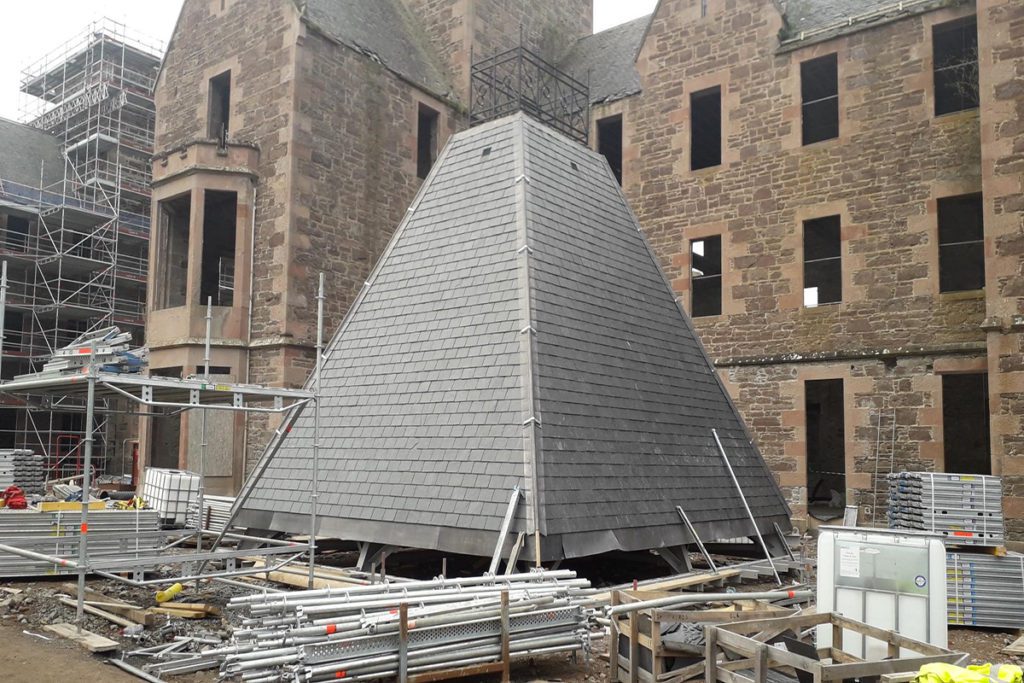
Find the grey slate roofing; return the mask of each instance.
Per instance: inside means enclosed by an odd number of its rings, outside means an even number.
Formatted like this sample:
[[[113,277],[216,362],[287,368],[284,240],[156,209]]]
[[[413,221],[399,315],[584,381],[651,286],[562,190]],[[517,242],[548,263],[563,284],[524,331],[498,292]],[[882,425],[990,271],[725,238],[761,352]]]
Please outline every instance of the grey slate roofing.
[[[434,51],[412,15],[401,0],[304,0],[304,19],[335,40],[369,56],[404,78],[434,94],[443,96],[451,93],[451,87]]]
[[[327,349],[321,392],[320,534],[347,539],[490,556],[513,486],[520,485],[527,495],[516,516],[515,530],[541,530],[543,560],[582,556],[614,550],[643,550],[689,542],[674,508],[682,504],[704,540],[748,535],[753,531],[714,444],[711,429],[717,427],[762,530],[788,523],[788,509],[662,273],[603,157],[520,114],[459,133],[449,142],[358,300]],[[246,526],[303,533],[308,529],[313,415],[307,410],[266,460],[265,476],[246,485],[251,494],[238,519]]]
[[[792,42],[796,43],[817,41],[860,30],[873,25],[890,22],[899,18],[950,5],[950,0],[920,0],[902,3],[897,0],[788,0],[782,4],[786,27],[783,43]]]
[[[641,88],[639,76],[635,67],[635,60],[651,17],[648,15],[592,35],[581,38],[560,64],[561,69],[583,83],[589,82],[591,103],[611,102],[639,92]]]
[[[41,179],[44,187],[61,181],[64,176],[64,164],[60,142],[57,137],[30,126],[0,117],[0,180],[13,182],[32,187],[39,188]]]

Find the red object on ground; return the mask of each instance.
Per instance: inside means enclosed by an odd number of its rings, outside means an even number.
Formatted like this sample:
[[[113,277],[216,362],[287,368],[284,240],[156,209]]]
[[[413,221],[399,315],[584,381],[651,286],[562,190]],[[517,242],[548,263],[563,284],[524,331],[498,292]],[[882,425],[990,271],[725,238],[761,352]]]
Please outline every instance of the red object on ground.
[[[6,507],[12,509],[27,509],[27,501],[22,490],[16,486],[9,486],[3,493],[3,497]]]

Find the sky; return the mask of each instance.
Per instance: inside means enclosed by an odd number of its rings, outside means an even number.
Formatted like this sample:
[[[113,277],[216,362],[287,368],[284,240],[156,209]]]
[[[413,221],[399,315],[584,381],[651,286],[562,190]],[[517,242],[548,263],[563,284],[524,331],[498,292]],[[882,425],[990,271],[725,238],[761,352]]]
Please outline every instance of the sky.
[[[0,26],[0,116],[18,120],[23,119],[24,106],[30,102],[18,92],[22,71],[70,41],[83,36],[90,23],[105,17],[124,24],[130,35],[139,36],[148,44],[166,44],[172,31],[182,0],[36,0],[32,2],[3,2]],[[657,0],[594,0],[594,29],[599,31],[651,12]]]

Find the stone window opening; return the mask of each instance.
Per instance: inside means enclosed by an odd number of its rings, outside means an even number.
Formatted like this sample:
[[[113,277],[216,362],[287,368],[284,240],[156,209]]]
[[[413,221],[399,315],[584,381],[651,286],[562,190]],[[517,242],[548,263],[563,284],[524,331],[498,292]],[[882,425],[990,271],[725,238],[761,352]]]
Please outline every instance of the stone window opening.
[[[598,152],[605,157],[612,171],[620,186],[622,185],[623,135],[623,123],[621,114],[600,119],[597,123],[598,141]]]
[[[801,82],[802,144],[806,145],[839,137],[839,112],[837,54],[831,54],[802,62],[800,66]]]
[[[721,235],[691,240],[691,317],[699,317],[720,315],[722,311],[722,268]]]
[[[208,137],[218,140],[222,146],[226,143],[229,131],[230,121],[231,79],[231,72],[227,71],[210,79],[209,88]]]
[[[209,298],[214,306],[233,306],[237,211],[237,193],[224,191],[204,190],[203,243],[201,269],[200,305],[205,307]]]
[[[843,379],[805,380],[806,462],[808,513],[819,519],[830,519],[842,516],[846,503],[845,435],[843,387]]]
[[[439,116],[438,112],[420,103],[418,109],[417,154],[417,176],[421,179],[426,179],[436,159],[437,151],[437,141]]]
[[[953,473],[991,475],[990,432],[987,374],[983,373],[942,374],[943,432],[944,471]]]
[[[983,290],[985,282],[984,236],[982,195],[978,193],[944,198],[940,198],[937,203],[937,216],[938,224],[940,292]]]
[[[824,304],[838,303],[842,301],[842,280],[841,227],[840,216],[836,215],[804,221],[803,228],[804,276],[803,290],[805,307],[814,307]]]
[[[190,230],[191,194],[187,194],[159,202],[158,208],[157,271],[155,280],[154,305],[157,310],[185,305],[187,289]]]
[[[708,10],[708,0],[700,0],[700,16],[703,18],[707,16]]]
[[[721,111],[721,88],[717,86],[692,93],[690,97],[691,121],[691,171],[720,165],[722,160],[721,143],[722,132]]]
[[[29,220],[23,217],[17,216],[9,213],[6,218],[6,230],[5,234],[4,245],[9,248],[16,251],[25,251],[28,246],[28,241],[30,226]]]
[[[977,19],[973,18],[944,23],[933,27],[933,64],[935,111],[935,116],[976,108],[979,104]]]

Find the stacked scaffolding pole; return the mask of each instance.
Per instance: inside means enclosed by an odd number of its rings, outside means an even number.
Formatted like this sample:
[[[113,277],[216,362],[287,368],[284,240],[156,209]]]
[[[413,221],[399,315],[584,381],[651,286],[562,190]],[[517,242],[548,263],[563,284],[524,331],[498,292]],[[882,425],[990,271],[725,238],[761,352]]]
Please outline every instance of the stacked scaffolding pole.
[[[420,673],[461,668],[466,675],[506,671],[509,658],[553,652],[589,652],[593,612],[584,607],[590,583],[569,571],[537,571],[532,573],[379,584],[344,589],[321,589],[293,593],[253,594],[232,599],[227,608],[245,611],[241,627],[235,630],[231,645],[215,652],[224,656],[223,673],[247,682],[369,680],[394,677],[411,681]]]

